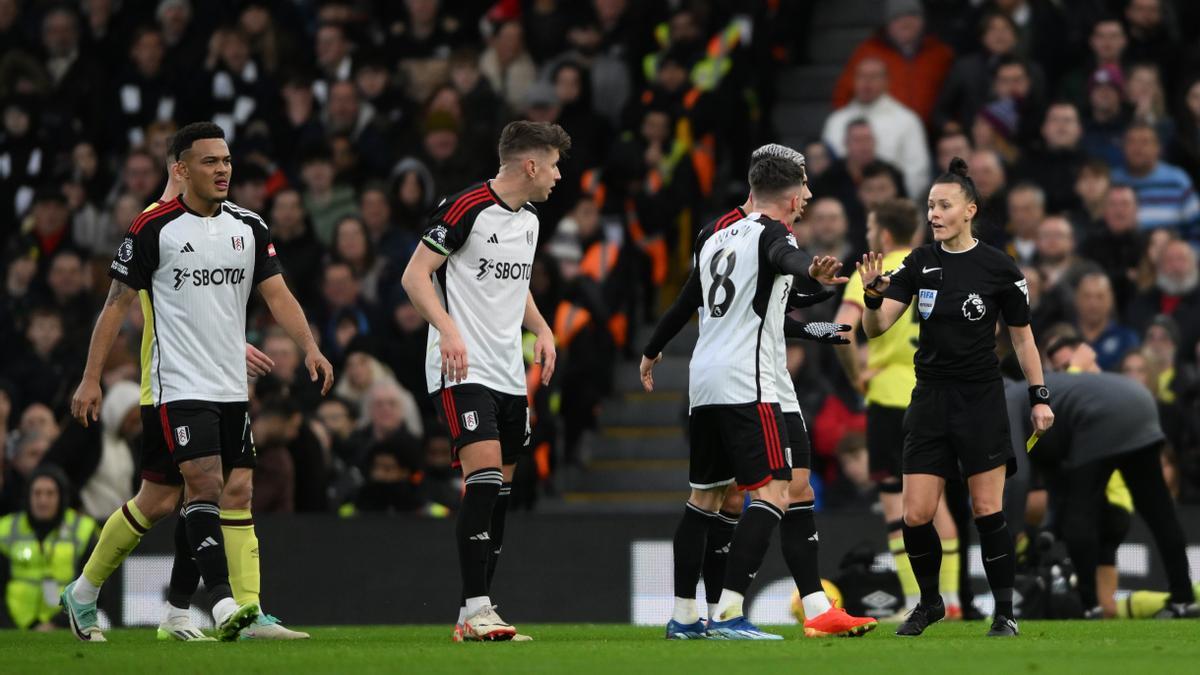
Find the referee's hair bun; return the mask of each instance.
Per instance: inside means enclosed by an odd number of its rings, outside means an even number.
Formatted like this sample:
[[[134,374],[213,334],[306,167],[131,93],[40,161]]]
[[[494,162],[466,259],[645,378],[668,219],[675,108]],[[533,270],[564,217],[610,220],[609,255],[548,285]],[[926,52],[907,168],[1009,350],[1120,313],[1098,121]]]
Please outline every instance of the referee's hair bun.
[[[955,174],[965,178],[969,177],[969,171],[967,162],[963,159],[956,156],[951,161],[948,168],[948,173]]]

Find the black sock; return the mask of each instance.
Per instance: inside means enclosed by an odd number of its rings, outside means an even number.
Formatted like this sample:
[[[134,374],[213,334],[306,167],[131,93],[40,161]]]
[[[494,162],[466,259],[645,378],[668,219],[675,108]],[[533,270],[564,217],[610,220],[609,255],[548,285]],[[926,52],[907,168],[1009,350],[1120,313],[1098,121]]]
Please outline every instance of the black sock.
[[[197,590],[200,580],[200,572],[196,562],[192,555],[187,532],[186,518],[181,510],[177,519],[175,530],[175,553],[167,596],[168,602],[175,608],[186,610],[190,608],[192,598]]]
[[[1015,577],[1015,553],[1013,541],[1009,533],[1003,511],[988,515],[976,518],[975,523],[980,536],[981,555],[987,579],[995,601],[994,615],[1001,615],[1013,619],[1013,589]]]
[[[938,605],[942,603],[939,588],[939,576],[942,554],[941,541],[934,526],[931,521],[921,525],[911,526],[905,523],[903,529],[903,538],[908,557],[921,592],[921,603],[925,605]]]
[[[503,480],[500,469],[489,469],[477,470],[466,477],[464,493],[457,519],[456,530],[463,590],[463,599],[487,595],[487,570],[489,557],[492,549],[489,530],[493,511]]]
[[[761,565],[769,546],[773,531],[783,517],[783,513],[773,505],[763,500],[754,500],[749,505],[737,524],[732,538],[724,587],[744,596]]]
[[[503,483],[493,507],[489,531],[491,546],[488,557],[487,572],[487,585],[489,593],[503,544],[507,509],[512,487],[512,483]]]
[[[703,566],[703,575],[707,605],[714,605],[718,603],[726,575],[730,545],[739,515],[722,510],[709,522]]]
[[[697,587],[706,555],[706,540],[711,521],[716,519],[716,514],[702,510],[688,501],[673,538],[674,589],[675,598],[695,598]]]
[[[217,503],[209,501],[191,501],[184,509],[188,543],[213,604],[223,599],[232,597],[228,576],[228,567],[220,522],[220,510]]]
[[[792,502],[783,518],[780,527],[783,556],[802,597],[823,590],[818,567],[818,538],[814,514],[814,501]]]

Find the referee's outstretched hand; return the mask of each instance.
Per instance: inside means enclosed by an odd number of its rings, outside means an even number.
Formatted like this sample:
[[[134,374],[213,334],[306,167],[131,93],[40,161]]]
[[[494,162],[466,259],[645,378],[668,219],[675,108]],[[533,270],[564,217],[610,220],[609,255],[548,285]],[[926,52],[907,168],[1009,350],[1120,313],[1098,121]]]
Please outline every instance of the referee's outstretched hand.
[[[102,392],[99,382],[91,380],[85,378],[79,385],[71,401],[71,414],[85,428],[89,426],[89,421],[98,421],[101,408]]]
[[[641,381],[646,392],[653,392],[654,387],[653,376],[653,367],[663,358],[660,352],[654,359],[650,359],[644,356],[642,357],[639,368]]]
[[[334,380],[334,375],[332,365],[324,355],[319,351],[314,350],[305,357],[305,364],[312,382],[317,382],[319,375],[322,383],[321,390],[322,397],[326,395],[332,387]]]
[[[866,292],[873,295],[882,295],[890,283],[890,276],[883,275],[883,254],[870,252],[863,255],[861,262],[856,262],[856,267],[859,273]]]

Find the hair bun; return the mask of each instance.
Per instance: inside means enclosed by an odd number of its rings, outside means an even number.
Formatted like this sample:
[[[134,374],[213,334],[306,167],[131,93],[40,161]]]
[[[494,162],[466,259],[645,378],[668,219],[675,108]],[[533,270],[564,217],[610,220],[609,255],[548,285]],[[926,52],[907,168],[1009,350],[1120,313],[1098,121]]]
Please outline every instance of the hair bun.
[[[969,171],[967,162],[963,159],[956,156],[951,161],[948,168],[948,173],[959,175],[965,178],[969,178],[968,171]]]

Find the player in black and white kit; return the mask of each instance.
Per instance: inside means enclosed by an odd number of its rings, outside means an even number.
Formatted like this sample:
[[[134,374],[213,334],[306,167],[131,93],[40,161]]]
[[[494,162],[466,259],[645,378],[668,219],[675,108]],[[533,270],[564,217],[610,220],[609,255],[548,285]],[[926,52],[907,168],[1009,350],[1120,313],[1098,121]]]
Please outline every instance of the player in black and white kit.
[[[489,599],[489,587],[502,546],[508,494],[516,462],[527,450],[530,428],[522,344],[522,327],[536,334],[534,359],[542,365],[543,383],[549,384],[556,356],[552,331],[538,310],[528,289],[538,238],[538,215],[530,202],[544,202],[561,176],[556,164],[570,147],[570,138],[558,125],[520,121],[505,126],[499,142],[500,169],[496,177],[441,201],[401,280],[415,307],[430,324],[426,368],[428,388],[439,414],[451,432],[455,463],[463,469],[465,488],[456,528],[463,592],[454,634],[455,641],[528,639],[499,617]]]
[[[743,639],[782,639],[759,630],[744,617],[742,599],[760,565],[773,531],[788,508],[788,489],[792,474],[788,434],[780,406],[780,376],[785,312],[795,274],[817,292],[821,282],[844,283],[846,278],[834,278],[840,263],[831,258],[814,261],[796,248],[790,227],[809,197],[803,165],[781,157],[765,157],[750,166],[753,213],[733,212],[702,232],[696,243],[693,271],[675,307],[700,308],[700,334],[690,365],[689,394],[692,448],[689,480],[693,488],[681,529],[693,531],[699,544],[683,564],[690,567],[692,595],[702,558],[707,520],[720,504],[730,483],[751,492],[753,500],[737,525],[731,544],[724,587],[706,628],[695,617],[694,600],[689,615],[668,625],[668,637]],[[645,386],[653,388],[652,368],[677,322],[668,318],[656,331],[644,351],[641,373]],[[788,531],[783,532],[785,549],[796,545]],[[676,591],[686,603],[687,589]]]
[[[245,338],[246,308],[252,286],[257,286],[275,317],[306,351],[306,364],[314,381],[321,373],[325,392],[332,384],[332,369],[315,344],[302,310],[284,283],[266,225],[257,215],[225,202],[233,164],[221,128],[208,122],[185,126],[174,137],[170,151],[185,187],[182,195],[136,218],[109,268],[113,284],[94,330],[84,375],[72,401],[72,414],[84,425],[97,419],[101,402],[100,377],[110,348],[139,289],[148,292],[155,330],[149,356],[152,366],[151,395],[164,443],[185,485],[186,536],[213,602],[213,614],[221,639],[235,639],[239,631],[257,618],[260,608],[253,602],[238,607],[231,594],[218,504],[227,473],[233,467],[252,467],[254,450],[249,428]],[[63,603],[78,637],[87,640],[103,639],[94,623],[96,586],[121,563],[152,523],[132,500],[111,516],[83,573],[63,594]]]
[[[787,511],[780,525],[790,543],[783,554],[799,588],[806,608],[805,634],[810,637],[859,634],[873,629],[876,621],[849,616],[842,609],[831,607],[822,589],[818,568],[818,545],[813,508],[813,493],[809,484],[810,452],[807,431],[786,365],[785,342],[779,341],[775,346],[777,352],[775,374],[781,412],[787,432],[786,453],[792,468]],[[730,539],[742,510],[742,497],[729,486],[694,485],[674,538],[676,601],[666,633],[667,639],[698,639],[707,636],[707,629],[700,620],[695,603],[695,584],[703,572],[710,619],[715,615],[726,572]],[[643,355],[641,373],[648,392],[654,388],[650,370],[660,356],[661,347],[679,331],[703,303],[698,294],[683,293],[664,315]],[[784,335],[833,344],[849,344],[840,332],[850,327],[818,322],[804,324],[785,317]],[[834,291],[824,291],[806,275],[795,278],[787,309],[810,306],[833,297]],[[714,232],[744,219],[756,209],[752,195],[746,202],[705,226],[697,239],[705,242]],[[784,145],[770,144],[758,148],[751,156],[751,167],[765,157],[775,157],[804,168],[804,155]],[[798,287],[810,293],[796,292]],[[831,257],[825,264],[836,263]]]
[[[898,629],[897,635],[916,636],[946,615],[938,587],[941,543],[932,521],[948,478],[966,475],[986,573],[996,606],[989,636],[1006,637],[1019,635],[1012,600],[1015,566],[1013,542],[1002,509],[1006,472],[1015,468],[995,338],[996,319],[1002,316],[1009,328],[1011,342],[1030,387],[1032,429],[1039,435],[1054,423],[1041,363],[1031,330],[1026,281],[1011,257],[973,237],[971,224],[979,209],[975,186],[962,159],[953,158],[949,170],[935,181],[928,196],[928,216],[935,242],[913,250],[896,270],[883,274],[881,254],[867,254],[859,265],[864,287],[864,331],[873,338],[892,327],[916,296],[921,328],[915,360],[917,384],[904,419],[903,476],[904,543],[921,591],[921,600]]]

